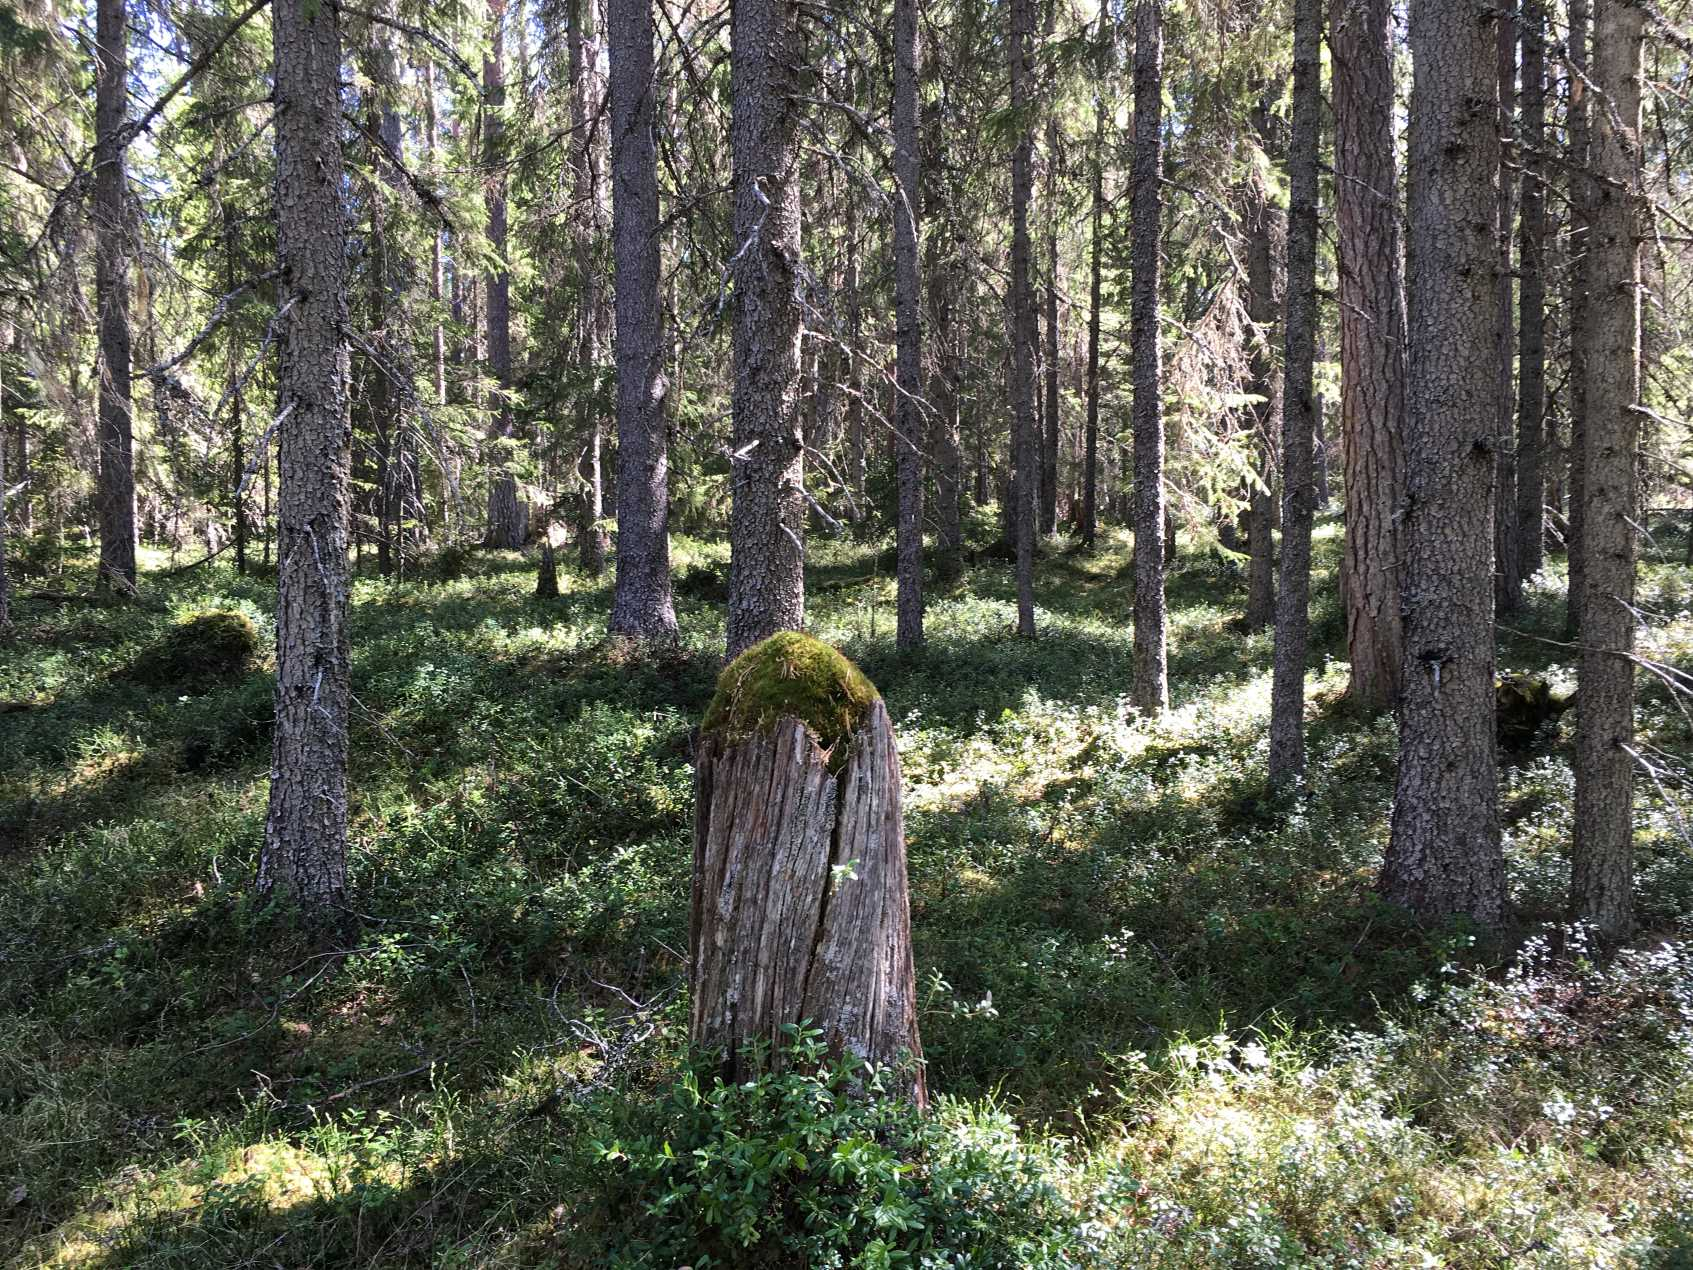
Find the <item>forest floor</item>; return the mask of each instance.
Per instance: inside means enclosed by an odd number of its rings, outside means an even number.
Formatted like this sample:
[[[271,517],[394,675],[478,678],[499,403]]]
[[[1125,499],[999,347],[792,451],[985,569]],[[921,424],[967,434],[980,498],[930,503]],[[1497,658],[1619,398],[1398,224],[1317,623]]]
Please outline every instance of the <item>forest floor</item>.
[[[930,598],[926,651],[896,654],[886,544],[815,543],[807,590],[813,630],[857,659],[888,700],[904,762],[922,1032],[938,1106],[926,1126],[847,1108],[829,1076],[714,1091],[686,1065],[685,985],[691,813],[690,743],[718,669],[726,548],[678,539],[680,646],[646,661],[604,642],[612,579],[565,572],[561,600],[535,602],[531,561],[477,553],[431,580],[355,582],[352,894],[344,938],[327,951],[249,895],[265,814],[271,687],[266,669],[156,671],[193,613],[236,608],[269,638],[274,579],[215,564],[166,578],[158,555],[136,606],[21,598],[18,643],[0,650],[0,1262],[107,1267],[373,1265],[733,1266],[836,1265],[1511,1266],[1693,1265],[1693,858],[1651,782],[1638,789],[1638,941],[1603,960],[1557,924],[1567,873],[1572,718],[1503,765],[1501,790],[1516,925],[1503,943],[1410,924],[1373,895],[1394,781],[1394,727],[1348,711],[1332,519],[1319,526],[1307,785],[1292,799],[1264,791],[1271,640],[1241,633],[1244,583],[1236,564],[1191,551],[1170,579],[1172,713],[1154,725],[1130,714],[1129,551],[1117,536],[1089,556],[1052,546],[1038,572],[1039,640],[1017,640],[1010,567],[984,559]],[[1693,670],[1693,570],[1648,563],[1641,588],[1645,654]],[[1501,642],[1501,666],[1574,682],[1555,568]],[[1693,754],[1693,729],[1655,677],[1641,675],[1641,735],[1669,754]],[[1682,560],[1678,533],[1655,545]]]

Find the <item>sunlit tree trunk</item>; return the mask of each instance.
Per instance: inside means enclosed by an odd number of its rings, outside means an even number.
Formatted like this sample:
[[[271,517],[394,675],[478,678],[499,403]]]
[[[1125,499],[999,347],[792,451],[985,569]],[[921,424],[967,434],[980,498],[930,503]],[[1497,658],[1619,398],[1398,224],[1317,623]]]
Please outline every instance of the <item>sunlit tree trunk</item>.
[[[1522,582],[1517,519],[1517,470],[1514,428],[1516,409],[1514,362],[1516,347],[1513,276],[1515,157],[1511,137],[1515,124],[1517,21],[1513,13],[1497,23],[1498,127],[1502,140],[1500,177],[1497,185],[1496,342],[1496,376],[1494,445],[1497,465],[1494,530],[1496,609],[1506,614],[1520,607]]]
[[[594,130],[588,107],[592,76],[585,49],[593,37],[594,0],[567,0],[567,30],[570,91],[572,198],[572,243],[577,269],[577,363],[584,385],[595,382],[600,355],[599,330],[603,305],[593,251],[599,215],[599,183]],[[604,567],[608,546],[604,528],[603,435],[600,411],[594,394],[584,392],[578,414],[583,447],[579,476],[582,484],[578,510],[578,543],[580,564],[589,576],[597,576]]]
[[[1490,443],[1497,425],[1497,197],[1499,177],[1497,15],[1445,0],[1411,0],[1410,37],[1415,73],[1410,119],[1408,320],[1411,337],[1406,423],[1405,638],[1398,780],[1381,886],[1388,899],[1426,916],[1466,915],[1486,927],[1502,921],[1505,897],[1497,799],[1492,547],[1495,458]]]
[[[1255,173],[1249,179],[1247,218],[1247,310],[1253,330],[1249,360],[1251,393],[1260,399],[1252,408],[1255,458],[1258,479],[1249,483],[1245,521],[1248,557],[1248,591],[1245,620],[1248,633],[1266,630],[1275,620],[1274,483],[1276,466],[1273,424],[1280,395],[1273,346],[1278,305],[1274,281],[1278,231],[1276,213],[1263,178]],[[1268,158],[1274,148],[1269,123],[1271,101],[1260,96],[1251,114],[1257,140]]]
[[[912,650],[923,642],[924,425],[922,394],[922,328],[919,265],[919,232],[921,201],[917,99],[920,69],[917,0],[894,0],[894,169],[896,192],[893,206],[896,307],[897,403],[894,418],[898,494],[897,545],[897,647]]]
[[[1102,65],[1094,99],[1094,135],[1090,167],[1091,187],[1089,254],[1089,301],[1085,390],[1086,402],[1086,426],[1081,498],[1080,536],[1083,543],[1090,548],[1096,544],[1098,527],[1100,378],[1105,140],[1104,70]],[[1100,38],[1102,51],[1109,31],[1109,12],[1103,6],[1100,15]]]
[[[1168,707],[1164,547],[1164,428],[1160,397],[1161,385],[1158,303],[1162,209],[1162,34],[1163,0],[1137,0],[1135,14],[1134,91],[1134,150],[1131,205],[1131,326],[1135,592],[1134,603],[1134,705],[1147,714],[1160,714]]]
[[[1304,685],[1309,637],[1309,594],[1312,532],[1316,498],[1313,470],[1315,419],[1313,378],[1317,313],[1316,276],[1318,177],[1321,98],[1320,62],[1323,25],[1321,0],[1295,0],[1292,132],[1288,166],[1290,186],[1282,427],[1283,530],[1276,620],[1269,763],[1271,785],[1282,785],[1298,776],[1304,768]]]
[[[274,0],[275,95],[277,108],[275,197],[284,300],[293,306],[284,329],[279,375],[279,480],[275,719],[269,807],[256,885],[262,894],[277,894],[319,912],[340,902],[346,886],[347,780],[347,724],[350,655],[347,629],[350,436],[347,389],[347,308],[340,133],[341,46],[338,9],[314,0]]]
[[[98,438],[97,500],[100,546],[97,585],[103,590],[129,595],[135,589],[137,541],[129,308],[130,235],[126,165],[128,88],[127,19],[124,0],[98,0],[96,11],[96,135],[92,211],[96,240],[96,285],[99,337]]]
[[[803,44],[797,0],[739,0],[732,8],[731,35],[732,150],[734,195],[734,348],[732,509],[730,518],[731,566],[727,643],[731,658],[777,630],[801,628],[805,616],[802,537],[805,530],[803,490],[804,461],[799,404],[801,318],[795,272],[800,262],[800,207],[796,105]]]
[[[1403,661],[1401,507],[1403,498],[1406,326],[1394,119],[1395,100],[1389,0],[1331,0],[1337,222],[1340,294],[1342,444],[1345,485],[1343,581],[1350,669],[1348,696],[1366,711],[1386,710],[1397,702]]]
[[[1568,575],[1566,634],[1578,635],[1585,555],[1581,549],[1586,513],[1585,437],[1588,418],[1587,350],[1590,342],[1590,218],[1594,197],[1593,183],[1586,173],[1591,155],[1591,109],[1588,89],[1591,0],[1569,0],[1568,56],[1570,65],[1568,117],[1570,236],[1567,307],[1569,332],[1568,387],[1570,426],[1567,553]]]
[[[1571,916],[1593,923],[1607,940],[1622,940],[1632,928],[1633,754],[1633,661],[1638,508],[1636,469],[1640,442],[1641,290],[1640,242],[1645,225],[1645,199],[1640,187],[1643,10],[1630,0],[1597,0],[1593,32],[1593,77],[1605,107],[1594,112],[1592,168],[1597,179],[1590,219],[1590,280],[1593,298],[1586,353],[1588,419],[1586,428],[1582,592],[1579,598],[1581,645],[1575,776],[1575,813]]]
[[[1521,113],[1522,178],[1520,204],[1517,489],[1517,525],[1519,572],[1524,579],[1537,575],[1544,564],[1544,454],[1546,447],[1545,318],[1545,156],[1545,11],[1543,0],[1525,0],[1522,16]]]
[[[1012,158],[1012,197],[1011,358],[1013,426],[1013,467],[1008,525],[1015,545],[1019,635],[1035,636],[1033,573],[1039,490],[1040,446],[1035,406],[1034,345],[1036,339],[1029,218],[1032,195],[1033,138],[1032,134],[1030,45],[1033,38],[1033,0],[1012,0],[1010,54],[1012,110],[1021,123]]]
[[[485,198],[488,219],[487,236],[495,264],[486,277],[487,358],[499,398],[493,405],[491,435],[495,458],[489,493],[487,539],[489,546],[520,549],[527,537],[527,518],[510,465],[513,460],[514,420],[509,394],[513,386],[510,323],[510,275],[508,261],[508,217],[505,161],[504,0],[490,0],[491,49],[483,64],[485,102],[484,161],[489,167]]]

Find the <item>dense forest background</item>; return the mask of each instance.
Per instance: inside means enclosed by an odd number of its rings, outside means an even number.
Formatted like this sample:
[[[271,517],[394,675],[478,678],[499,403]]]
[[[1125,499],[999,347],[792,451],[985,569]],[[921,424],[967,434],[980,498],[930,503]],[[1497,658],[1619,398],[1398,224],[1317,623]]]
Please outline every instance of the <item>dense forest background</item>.
[[[0,1255],[25,1265],[1534,1266],[1693,1265],[1693,167],[1693,12],[1674,0],[1276,0],[500,1],[320,0],[0,0]],[[704,719],[726,661],[796,628],[843,649],[880,691],[898,740],[927,1107],[801,1028],[728,1083],[690,1036],[690,830]]]

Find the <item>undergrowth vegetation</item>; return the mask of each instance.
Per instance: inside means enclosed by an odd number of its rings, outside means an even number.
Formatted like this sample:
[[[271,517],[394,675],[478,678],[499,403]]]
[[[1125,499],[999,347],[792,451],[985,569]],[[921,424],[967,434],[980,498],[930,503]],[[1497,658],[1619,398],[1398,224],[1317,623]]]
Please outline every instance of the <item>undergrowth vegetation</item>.
[[[1018,641],[1010,570],[986,558],[932,597],[925,652],[898,655],[882,544],[815,544],[807,584],[813,632],[850,655],[886,698],[903,752],[922,1033],[938,1106],[920,1123],[896,1103],[853,1095],[876,1075],[812,1061],[727,1089],[685,1052],[692,745],[720,668],[723,547],[678,540],[680,643],[648,658],[603,638],[612,580],[565,573],[558,601],[532,599],[532,566],[513,555],[460,553],[408,583],[359,579],[354,590],[353,888],[345,941],[326,951],[249,894],[265,816],[272,584],[215,566],[148,583],[152,604],[124,610],[25,597],[0,672],[0,1259],[22,1265],[1079,1266],[1693,1266],[1693,867],[1672,806],[1649,785],[1638,791],[1639,941],[1603,959],[1557,922],[1567,873],[1570,713],[1504,767],[1502,794],[1517,929],[1502,945],[1412,924],[1373,896],[1394,779],[1393,725],[1348,711],[1331,525],[1319,529],[1309,778],[1297,797],[1273,799],[1264,787],[1270,640],[1240,633],[1242,578],[1228,560],[1187,555],[1170,581],[1172,713],[1151,726],[1128,711],[1130,575],[1122,541],[1087,556],[1054,548],[1039,570],[1039,640]],[[1502,646],[1501,667],[1571,685],[1560,577],[1545,577]],[[1646,655],[1693,666],[1693,587],[1685,567],[1645,567]],[[160,669],[202,614],[259,632],[258,654]],[[1688,754],[1693,733],[1661,682],[1643,678],[1641,735],[1664,754]]]

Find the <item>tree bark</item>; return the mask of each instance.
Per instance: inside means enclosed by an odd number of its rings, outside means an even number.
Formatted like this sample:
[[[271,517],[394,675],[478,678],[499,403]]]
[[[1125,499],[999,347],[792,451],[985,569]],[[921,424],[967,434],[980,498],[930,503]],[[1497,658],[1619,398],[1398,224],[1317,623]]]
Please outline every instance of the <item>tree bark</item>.
[[[1095,90],[1093,151],[1091,158],[1091,190],[1089,256],[1089,300],[1086,373],[1086,426],[1081,502],[1080,533],[1083,544],[1091,549],[1097,541],[1098,524],[1100,376],[1105,142],[1104,53]],[[1109,34],[1109,10],[1101,7],[1099,35],[1102,51]]]
[[[1058,530],[1059,404],[1058,197],[1059,135],[1056,96],[1049,88],[1045,130],[1045,212],[1047,280],[1045,290],[1044,353],[1042,360],[1044,386],[1043,433],[1041,449],[1040,534],[1050,537]],[[1047,0],[1045,23],[1046,40],[1050,44],[1056,36],[1057,0]]]
[[[1499,177],[1497,15],[1445,0],[1412,0],[1409,29],[1415,74],[1410,116],[1409,295],[1410,354],[1406,437],[1405,632],[1399,770],[1382,888],[1388,899],[1425,916],[1466,915],[1485,927],[1499,925],[1504,911],[1504,874],[1497,804],[1492,546],[1497,376],[1497,197]]]
[[[510,276],[507,252],[508,220],[505,133],[504,28],[505,0],[490,0],[491,49],[483,64],[485,97],[484,162],[489,168],[485,197],[488,222],[487,235],[495,266],[486,276],[487,357],[498,396],[493,408],[491,433],[495,458],[489,493],[487,542],[494,547],[520,550],[527,537],[527,518],[511,466],[514,459],[514,422],[510,394],[513,386],[510,326]]]
[[[798,404],[801,326],[796,275],[800,262],[800,197],[795,104],[804,48],[796,0],[738,0],[731,10],[732,147],[734,196],[734,348],[732,508],[730,521],[731,565],[727,647],[730,658],[776,631],[802,628],[805,613],[802,540],[804,459]]]
[[[1276,214],[1263,178],[1255,173],[1249,180],[1247,218],[1248,317],[1253,329],[1249,361],[1251,394],[1261,399],[1252,407],[1257,472],[1249,484],[1245,517],[1248,557],[1248,594],[1244,625],[1250,634],[1265,630],[1275,621],[1274,481],[1276,468],[1273,423],[1280,394],[1277,381],[1273,339],[1278,306],[1274,282],[1278,230]],[[1270,129],[1270,100],[1261,96],[1253,108],[1252,123],[1260,146],[1269,160],[1275,148]]]
[[[933,366],[929,394],[932,411],[931,446],[935,470],[936,571],[946,581],[957,579],[963,569],[963,538],[961,520],[963,469],[960,438],[959,386],[960,373],[954,325],[954,290],[941,249],[943,238],[939,225],[932,227],[925,247],[928,293],[934,317]]]
[[[277,225],[284,294],[293,305],[284,330],[279,377],[279,464],[277,654],[274,738],[269,807],[257,881],[260,894],[276,894],[320,912],[339,903],[346,886],[347,728],[350,653],[347,628],[350,435],[347,389],[348,364],[339,89],[341,50],[338,9],[312,0],[276,0],[272,7],[275,56]]]
[[[1520,205],[1517,496],[1518,565],[1521,579],[1538,575],[1544,563],[1544,468],[1546,401],[1545,366],[1545,176],[1547,168],[1542,152],[1545,142],[1545,9],[1543,0],[1524,0],[1522,13],[1521,136],[1522,171]]]
[[[660,306],[660,234],[654,103],[654,31],[650,0],[630,0],[609,5],[609,37],[618,432],[616,583],[610,625],[611,634],[641,639],[674,638],[678,630],[672,599],[668,535],[668,448],[666,410],[669,385],[663,370],[665,353]]]
[[[10,351],[10,324],[0,323],[0,636],[5,635],[11,627],[10,604],[11,590],[6,555],[6,533],[7,493],[5,403],[5,355]]]
[[[924,479],[922,373],[922,328],[919,265],[919,229],[921,201],[917,98],[920,69],[917,0],[894,0],[894,97],[893,104],[895,197],[893,201],[896,308],[896,360],[897,402],[894,418],[898,496],[897,541],[897,648],[908,650],[922,646],[924,621],[923,578]]]
[[[899,764],[891,723],[879,699],[852,738],[845,768],[837,775],[803,724],[791,717],[739,744],[708,733],[697,765],[691,929],[691,1041],[699,1047],[722,1050],[726,1081],[753,1076],[741,1053],[749,1042],[781,1043],[784,1027],[805,1022],[821,1029],[831,1051],[899,1067],[905,1092],[921,1110],[927,1101],[917,1020]]]
[[[1513,295],[1514,147],[1517,27],[1514,13],[1497,21],[1498,128],[1502,141],[1496,205],[1497,236],[1496,291],[1496,375],[1494,447],[1497,467],[1494,525],[1496,610],[1509,614],[1520,608],[1522,579],[1517,518],[1517,476],[1514,429],[1516,407],[1514,360],[1516,349]]]
[[[96,9],[96,139],[92,216],[96,237],[96,282],[99,335],[98,432],[99,459],[97,499],[100,542],[97,587],[122,595],[133,594],[137,579],[137,533],[134,467],[129,306],[130,233],[126,166],[128,77],[127,20],[124,0],[99,0]]]
[[[1395,104],[1390,0],[1330,0],[1336,130],[1336,196],[1340,292],[1342,449],[1345,485],[1343,581],[1350,666],[1349,698],[1368,712],[1392,708],[1399,696],[1403,658],[1401,500],[1403,496],[1406,332],[1394,125]]]
[[[593,249],[598,228],[600,192],[592,123],[588,106],[592,73],[586,59],[586,46],[593,36],[594,0],[567,0],[567,32],[570,91],[572,198],[572,243],[577,269],[578,297],[576,358],[584,386],[597,382],[599,355],[599,332],[603,303]],[[579,561],[588,576],[598,576],[604,568],[608,545],[604,527],[603,431],[596,392],[583,392],[578,413],[584,452],[578,475],[582,483],[578,522]]]
[[[1568,382],[1570,429],[1567,553],[1568,575],[1566,635],[1573,639],[1579,635],[1584,556],[1581,546],[1586,514],[1585,438],[1588,413],[1587,349],[1590,343],[1590,215],[1594,199],[1593,184],[1588,174],[1591,145],[1591,112],[1588,100],[1589,44],[1591,33],[1591,0],[1569,0],[1568,56],[1571,68],[1568,105],[1570,232],[1568,287],[1569,359]]]
[[[1029,218],[1032,190],[1033,137],[1032,133],[1030,45],[1033,37],[1033,0],[1011,0],[1010,80],[1013,113],[1023,124],[1012,155],[1013,238],[1012,243],[1011,313],[1013,438],[1013,469],[1008,523],[1015,545],[1019,636],[1032,638],[1035,634],[1033,579],[1040,462],[1040,442],[1036,418],[1033,354],[1036,337]]]
[[[1283,527],[1276,620],[1268,776],[1273,787],[1286,785],[1304,769],[1304,685],[1309,638],[1309,596],[1312,532],[1316,498],[1313,473],[1315,332],[1317,317],[1316,274],[1318,179],[1321,97],[1320,61],[1323,26],[1321,0],[1295,0],[1293,115],[1288,167],[1290,190],[1282,424]]]
[[[1608,941],[1624,939],[1632,929],[1633,642],[1638,509],[1636,472],[1640,439],[1641,293],[1640,243],[1645,225],[1645,199],[1639,185],[1643,10],[1630,0],[1598,0],[1593,17],[1593,78],[1605,108],[1594,112],[1593,164],[1596,192],[1591,206],[1589,254],[1593,302],[1586,351],[1588,420],[1586,429],[1582,592],[1579,598],[1581,645],[1575,776],[1575,816],[1571,902],[1572,917],[1593,923]]]
[[[1163,0],[1136,0],[1134,66],[1134,150],[1131,204],[1131,327],[1135,593],[1134,600],[1134,704],[1147,715],[1162,714],[1168,707],[1163,534],[1165,507],[1163,484],[1164,452],[1158,308],[1162,206],[1162,34]]]

